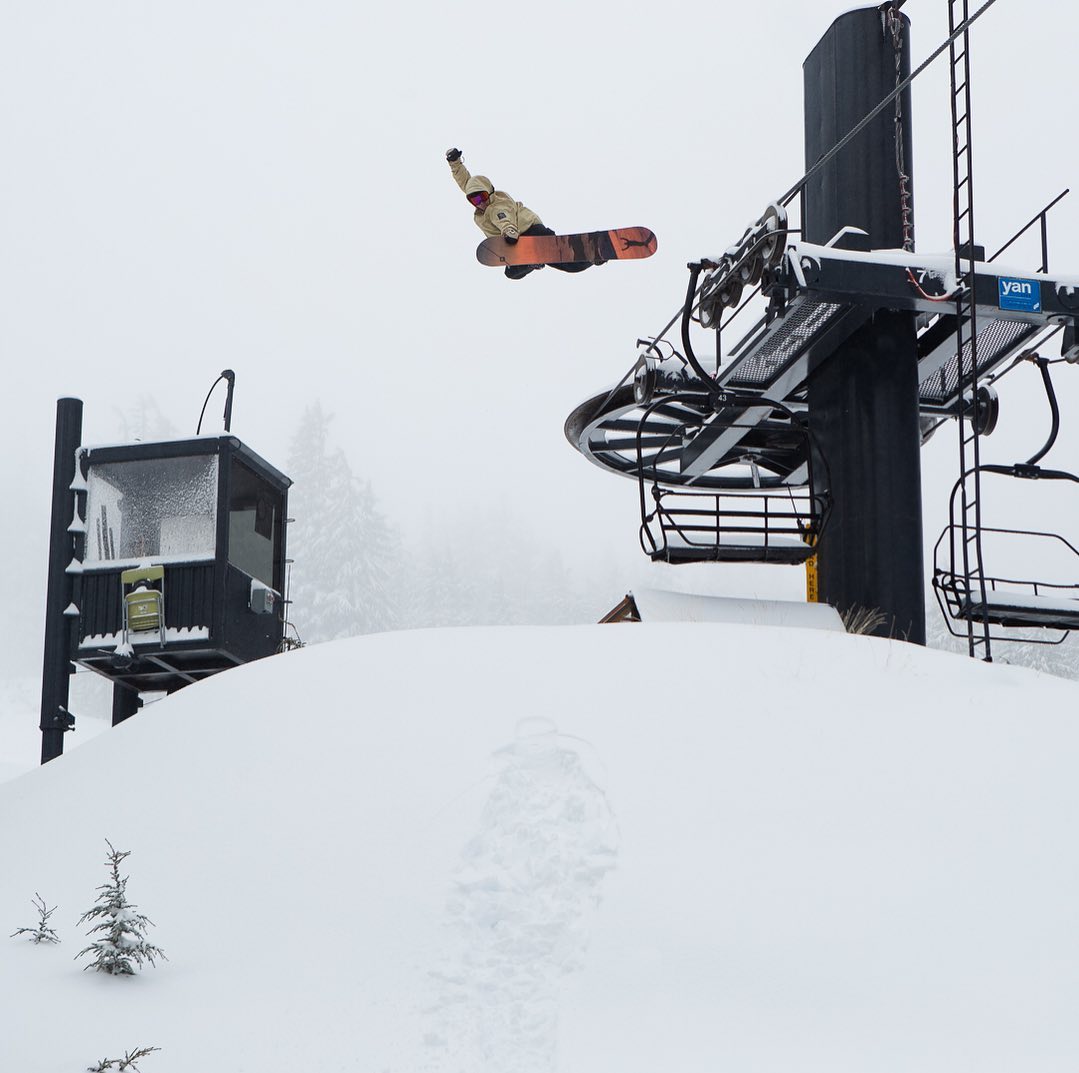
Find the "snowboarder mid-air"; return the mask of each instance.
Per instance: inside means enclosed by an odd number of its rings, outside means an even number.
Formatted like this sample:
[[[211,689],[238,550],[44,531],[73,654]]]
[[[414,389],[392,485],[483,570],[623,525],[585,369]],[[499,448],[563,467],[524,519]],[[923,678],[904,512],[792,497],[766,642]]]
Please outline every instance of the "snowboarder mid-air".
[[[545,226],[538,215],[503,191],[497,190],[486,176],[471,174],[463,163],[461,149],[453,148],[446,152],[446,157],[455,180],[474,209],[474,221],[488,238],[502,238],[506,243],[515,244],[520,236],[552,236],[557,234]],[[544,264],[524,265],[509,264],[505,268],[505,275],[511,279],[519,279],[531,272],[544,267]],[[566,272],[580,272],[591,266],[589,262],[552,263],[553,268]]]

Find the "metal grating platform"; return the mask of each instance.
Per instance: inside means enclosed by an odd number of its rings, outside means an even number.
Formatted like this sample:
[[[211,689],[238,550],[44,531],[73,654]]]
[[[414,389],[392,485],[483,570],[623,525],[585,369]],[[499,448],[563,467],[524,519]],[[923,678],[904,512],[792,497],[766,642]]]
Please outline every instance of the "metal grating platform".
[[[952,255],[927,256],[899,251],[862,251],[794,242],[762,289],[770,301],[769,312],[730,351],[732,358],[715,379],[720,387],[803,408],[810,372],[882,309],[921,313],[918,340],[920,400],[923,415],[937,420],[960,412]],[[974,286],[979,379],[987,377],[1057,324],[1075,324],[1079,318],[1079,293],[1066,281],[1056,281],[1043,272],[1019,278],[978,261]],[[648,431],[663,440],[662,483],[711,488],[731,487],[730,466],[748,453],[760,456],[761,446],[745,428],[714,433],[704,384],[699,407],[681,404],[665,414],[652,414]],[[600,468],[634,477],[637,469],[630,442],[643,412],[629,384],[583,402],[566,421],[565,432],[572,445]],[[670,359],[654,372],[658,393],[687,390],[687,372]],[[788,452],[769,458],[781,483],[796,485],[804,472],[803,460]],[[746,412],[765,422],[768,409],[762,406]],[[1025,300],[1015,309],[1016,283]],[[756,440],[767,439],[763,427]]]
[[[850,316],[854,309],[851,305],[817,301],[807,296],[792,307],[786,315],[773,321],[774,328],[766,332],[758,343],[732,367],[730,375],[723,377],[723,382],[732,387],[766,389],[824,333],[845,315]]]
[[[1022,321],[998,319],[979,326],[977,338],[978,378],[983,378],[1037,334],[1041,327]],[[919,370],[932,369],[919,383],[919,395],[922,403],[942,406],[954,401],[958,392],[960,363],[957,357],[954,332],[950,332],[946,341],[930,353],[920,357]],[[968,338],[963,347],[963,358],[968,369],[972,343]]]
[[[955,350],[955,322],[947,297],[953,287],[950,256],[926,257],[900,251],[863,252],[802,243],[792,245],[772,287],[784,294],[785,307],[765,328],[752,331],[734,349],[735,359],[719,379],[725,386],[756,389],[773,398],[783,399],[802,389],[817,356],[830,353],[841,341],[868,320],[878,309],[905,310],[931,315],[932,319],[919,336],[919,360],[922,403],[936,410],[957,405],[959,365]],[[1019,281],[985,263],[978,263],[974,278],[978,329],[979,378],[990,373],[1048,325],[1074,320],[1079,313],[1068,287],[1039,272]],[[1028,308],[1013,310],[1001,281],[1029,286]]]

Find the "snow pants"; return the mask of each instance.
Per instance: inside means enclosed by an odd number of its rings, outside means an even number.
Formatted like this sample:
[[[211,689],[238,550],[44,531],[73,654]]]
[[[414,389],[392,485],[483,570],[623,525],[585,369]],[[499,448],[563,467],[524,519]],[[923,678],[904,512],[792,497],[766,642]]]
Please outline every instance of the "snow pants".
[[[512,280],[520,279],[535,270],[534,266],[524,265],[510,265],[505,268],[505,275]],[[546,266],[565,272],[575,273],[586,270],[592,264],[585,262],[569,262],[553,264]],[[527,236],[555,236],[556,232],[541,224],[535,224],[520,234]]]

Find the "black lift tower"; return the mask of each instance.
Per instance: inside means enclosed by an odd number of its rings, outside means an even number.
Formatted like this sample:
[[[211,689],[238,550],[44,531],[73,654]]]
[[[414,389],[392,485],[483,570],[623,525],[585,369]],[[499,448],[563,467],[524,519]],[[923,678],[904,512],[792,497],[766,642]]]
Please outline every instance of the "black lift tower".
[[[1079,289],[1049,274],[1045,216],[1059,196],[989,259],[974,238],[969,29],[996,1],[970,9],[969,0],[948,0],[949,37],[912,72],[909,22],[896,0],[837,17],[804,63],[806,173],[720,255],[693,261],[684,304],[660,332],[637,340],[637,361],[616,386],[586,399],[569,415],[564,429],[572,445],[599,467],[638,481],[642,548],[654,561],[806,563],[808,599],[828,601],[863,631],[924,644],[925,616],[920,447],[939,426],[952,419],[959,429],[961,477],[932,584],[949,617],[962,621],[972,655],[989,659],[990,627],[1051,626],[1066,634],[1079,620],[1073,581],[1016,581],[983,566],[980,473],[995,470],[979,463],[979,442],[995,425],[998,404],[991,384],[1064,330],[1061,360],[1079,362]],[[950,55],[954,222],[951,249],[931,255],[915,248],[911,81],[946,51]],[[1039,223],[1042,231],[1042,264],[1020,277],[991,263],[1021,235]],[[1079,480],[1034,464],[1046,451],[1006,472],[1025,481],[1055,475],[1059,487]],[[695,354],[699,328],[714,334],[714,358]],[[737,317],[741,334],[728,342]]]
[[[880,630],[921,644],[925,641],[924,569],[922,547],[918,364],[914,311],[880,309],[808,373],[808,420],[830,468],[833,511],[819,555],[820,598],[845,613],[863,607],[887,615]],[[845,228],[858,228],[861,249],[914,249],[910,86],[895,100],[895,107],[884,110],[853,140],[818,169],[803,189],[802,225],[803,241],[825,246]],[[871,8],[847,12],[835,21],[804,63],[805,109],[805,157],[808,171],[910,74],[910,22],[898,11]]]

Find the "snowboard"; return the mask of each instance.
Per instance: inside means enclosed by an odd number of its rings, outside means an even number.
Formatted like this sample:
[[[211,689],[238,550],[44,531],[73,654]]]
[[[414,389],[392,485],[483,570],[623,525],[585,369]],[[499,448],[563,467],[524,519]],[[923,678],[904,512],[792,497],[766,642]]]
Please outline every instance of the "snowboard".
[[[657,238],[651,230],[641,227],[633,227],[566,235],[534,236],[522,235],[514,245],[500,237],[487,239],[477,247],[477,258],[483,265],[494,266],[572,263],[597,263],[614,260],[645,258],[653,254],[657,247]]]

